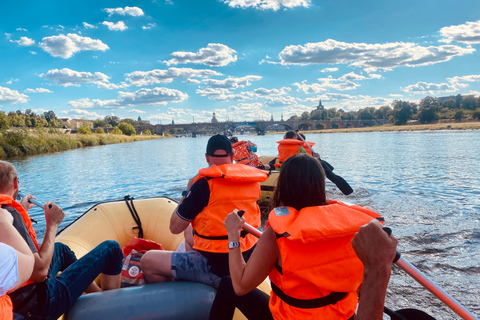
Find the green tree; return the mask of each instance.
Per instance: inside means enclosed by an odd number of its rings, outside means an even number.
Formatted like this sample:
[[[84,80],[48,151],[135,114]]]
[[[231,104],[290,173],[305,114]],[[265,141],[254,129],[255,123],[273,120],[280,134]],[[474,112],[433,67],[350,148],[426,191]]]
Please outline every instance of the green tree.
[[[475,110],[476,106],[476,100],[474,96],[472,95],[467,95],[469,96],[464,96],[461,103],[461,108],[465,110]]]
[[[464,112],[461,110],[460,110],[456,112],[454,116],[454,119],[458,121],[462,121],[461,120],[464,115]]]
[[[10,128],[10,120],[6,113],[4,111],[0,111],[0,131],[4,131]]]
[[[122,123],[119,123],[118,127],[123,133],[123,134],[131,136],[136,134],[135,128],[131,124],[124,122],[120,122]]]
[[[296,116],[298,115],[293,115],[287,120],[300,120],[300,117]]]
[[[100,127],[98,127],[95,131],[95,133],[100,134],[104,134],[105,133],[103,129]]]
[[[111,134],[118,134],[116,135],[121,134],[119,135],[123,134],[122,130],[120,130],[118,126],[115,126],[111,132]]]
[[[117,126],[120,122],[120,119],[116,116],[105,116],[104,118],[104,122],[105,121],[111,125],[113,127]]]
[[[93,121],[93,126],[94,128],[103,127],[112,127],[112,125],[108,122],[104,120],[98,119],[97,119]]]
[[[310,113],[306,111],[304,112],[303,112],[301,116],[301,120],[309,120],[310,118]]]
[[[8,114],[8,117],[10,122],[10,126],[15,127],[25,127],[25,117],[20,111],[20,113],[12,111],[11,110]]]
[[[434,106],[430,106],[430,107],[421,107],[418,113],[418,119],[419,119],[421,123],[428,123],[434,120],[438,119],[438,115],[436,113],[436,109],[438,109]]]
[[[476,120],[480,121],[480,108],[478,109],[476,109],[473,113],[472,115],[473,119],[478,119]]]
[[[456,105],[455,100],[453,99],[447,99],[449,100],[445,100],[442,104],[443,107],[449,109],[455,109]]]
[[[149,129],[145,130],[142,134],[142,135],[148,136],[152,135],[151,131],[149,130],[151,129]]]
[[[409,103],[410,102],[397,100],[398,101],[394,101],[393,106],[393,121],[395,125],[405,125],[407,121],[411,118],[414,112],[414,107]]]
[[[459,95],[455,96],[455,107],[456,109],[460,109],[462,100],[462,96],[461,94],[457,94]]]
[[[388,119],[389,117],[392,113],[392,108],[389,106],[383,106],[373,112],[373,118],[376,119]]]
[[[86,126],[82,126],[76,130],[80,134],[90,134],[92,133],[91,129]]]

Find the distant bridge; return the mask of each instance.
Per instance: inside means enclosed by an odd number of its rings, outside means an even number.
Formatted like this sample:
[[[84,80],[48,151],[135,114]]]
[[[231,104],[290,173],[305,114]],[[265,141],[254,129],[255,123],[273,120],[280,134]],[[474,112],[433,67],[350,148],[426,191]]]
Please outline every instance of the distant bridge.
[[[221,133],[223,134],[227,131],[240,131],[238,130],[255,131],[258,133],[263,133],[267,131],[309,130],[352,128],[365,127],[382,125],[390,122],[384,119],[378,119],[376,120],[297,120],[275,121],[252,121],[236,122],[200,123],[178,124],[164,124],[135,126],[136,133],[141,135],[144,131],[149,130],[153,133],[158,134],[162,134],[166,131],[171,132],[175,129],[175,133],[183,134],[204,135]],[[105,132],[109,132],[114,128],[104,128]]]

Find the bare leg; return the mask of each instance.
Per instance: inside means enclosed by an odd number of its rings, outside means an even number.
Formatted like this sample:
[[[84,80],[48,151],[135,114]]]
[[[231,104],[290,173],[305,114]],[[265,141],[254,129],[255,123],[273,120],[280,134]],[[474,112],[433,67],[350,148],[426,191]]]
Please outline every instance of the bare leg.
[[[172,251],[160,250],[150,250],[143,255],[141,259],[141,268],[147,281],[151,283],[172,281],[171,263],[172,255]]]
[[[194,240],[193,235],[193,228],[191,224],[185,229],[184,233],[185,241],[185,247],[186,251],[193,251]]]
[[[102,290],[96,283],[94,280],[90,285],[85,291],[85,293],[88,293],[101,292]]]
[[[104,291],[109,290],[116,289],[120,288],[121,284],[121,274],[115,275],[107,275],[102,273],[101,276],[101,282],[102,290]]]

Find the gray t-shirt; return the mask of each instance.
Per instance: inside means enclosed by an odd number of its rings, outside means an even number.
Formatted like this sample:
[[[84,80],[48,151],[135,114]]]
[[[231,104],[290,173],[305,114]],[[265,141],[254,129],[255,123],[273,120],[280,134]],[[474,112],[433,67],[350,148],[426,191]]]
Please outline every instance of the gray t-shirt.
[[[14,228],[18,231],[23,238],[24,238],[32,252],[33,253],[39,252],[38,251],[33,240],[30,236],[28,232],[28,229],[23,220],[20,214],[17,210],[12,207],[7,206],[3,205],[2,208],[5,209],[10,212],[14,219],[13,224]]]

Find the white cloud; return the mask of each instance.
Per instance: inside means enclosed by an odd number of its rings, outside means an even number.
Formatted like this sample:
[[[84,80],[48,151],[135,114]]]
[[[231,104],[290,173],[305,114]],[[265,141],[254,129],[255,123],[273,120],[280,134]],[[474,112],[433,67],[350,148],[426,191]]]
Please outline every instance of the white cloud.
[[[401,94],[389,94],[390,97],[395,98],[401,98],[404,96]]]
[[[93,99],[85,98],[68,102],[72,107],[79,108],[114,108],[112,109],[134,106],[153,106],[166,105],[171,102],[180,102],[188,99],[188,95],[178,90],[161,87],[155,87],[157,88],[147,89],[143,88],[133,92],[125,92],[119,91],[117,99],[105,100]]]
[[[256,97],[253,92],[243,92],[236,94],[231,94],[228,89],[214,88],[207,88],[205,89],[196,89],[196,93],[202,96],[205,96],[212,100],[225,101],[229,101],[234,100],[239,101],[250,100]]]
[[[4,33],[5,37],[8,39],[10,39],[12,35],[12,33]]]
[[[70,58],[74,53],[81,51],[88,51],[97,50],[104,51],[110,48],[100,40],[92,39],[88,37],[82,37],[75,34],[71,34],[65,35],[62,34],[57,36],[44,37],[39,45],[42,49],[54,57],[60,57],[66,59]]]
[[[19,44],[21,46],[31,46],[35,45],[35,41],[33,39],[26,37],[20,37],[20,40],[10,40],[11,42],[15,42]]]
[[[18,91],[9,89],[10,88],[2,87],[0,85],[0,104],[10,104],[25,103],[27,102],[29,98],[27,95],[19,93]]]
[[[186,81],[186,83],[200,84],[201,82],[200,80],[196,79],[188,78]]]
[[[40,88],[32,89],[28,88],[23,92],[30,93],[53,93],[53,92],[45,88]]]
[[[34,51],[29,51],[29,53],[33,54],[31,55],[35,55],[38,53]]]
[[[147,26],[142,26],[142,29],[145,30],[149,30],[155,27],[156,27],[156,23],[148,23]]]
[[[329,39],[323,42],[313,43],[308,43],[304,45],[292,45],[284,48],[279,55],[280,60],[283,65],[296,65],[319,64],[323,63],[330,64],[348,64],[351,66],[363,68],[366,72],[373,72],[377,70],[391,70],[396,67],[403,66],[413,67],[433,64],[448,61],[454,57],[474,53],[476,50],[470,47],[464,48],[458,46],[450,45],[435,46],[423,47],[414,43],[409,43],[399,42],[380,44],[354,43],[347,43]]]
[[[98,27],[94,25],[90,24],[86,22],[83,22],[83,25],[85,29],[97,29]]]
[[[249,76],[239,77],[229,77],[225,79],[221,80],[211,79],[206,79],[202,80],[202,83],[210,87],[215,88],[233,89],[240,88],[251,85],[251,81],[256,81],[261,79],[263,77],[259,76],[253,75],[247,75]]]
[[[287,8],[289,9],[297,7],[303,7],[308,8],[311,4],[311,0],[221,0],[225,3],[234,8],[241,8],[243,9],[247,8],[251,8],[263,10],[271,10],[276,11],[282,8]]]
[[[155,84],[160,83],[171,83],[174,79],[183,78],[201,77],[216,76],[222,75],[222,74],[213,70],[207,69],[178,68],[173,67],[166,70],[156,69],[149,71],[135,71],[126,75],[126,81],[131,84],[135,86],[142,86]]]
[[[172,59],[163,62],[168,65],[175,64],[180,64],[191,63],[202,64],[210,66],[225,66],[237,60],[237,55],[235,55],[236,51],[232,49],[225,45],[221,44],[209,43],[206,48],[200,48],[197,53],[180,51],[171,53]]]
[[[111,16],[115,14],[121,15],[123,16],[127,15],[132,16],[143,16],[144,14],[143,10],[141,8],[137,7],[129,7],[127,6],[124,8],[119,7],[115,8],[105,8],[104,10]]]
[[[338,68],[325,68],[320,71],[323,73],[330,72],[334,72],[338,71]]]
[[[16,31],[22,31],[27,32],[28,30],[24,28],[17,28]]]
[[[324,78],[319,78],[320,83],[307,84],[306,79],[300,83],[297,83],[292,84],[298,87],[297,91],[302,91],[307,94],[318,93],[323,91],[327,91],[329,89],[333,89],[342,91],[347,90],[353,90],[357,88],[360,84],[348,80],[340,83],[335,82],[339,80]]]
[[[443,38],[439,42],[449,43],[453,41],[469,44],[475,44],[480,43],[480,20],[474,22],[466,22],[465,24],[446,27],[440,29],[440,33]]]
[[[287,106],[296,105],[297,103],[296,99],[294,97],[288,96],[286,97],[266,97],[265,100],[267,105],[272,106]]]
[[[145,111],[144,111],[136,109],[132,109],[127,112],[132,113],[138,113],[143,114],[147,112]]]
[[[317,104],[320,98],[322,100],[322,104],[328,108],[334,107],[338,109],[342,109],[345,111],[353,111],[361,109],[367,107],[378,107],[386,105],[391,105],[393,99],[389,99],[381,97],[373,97],[364,95],[360,95],[356,96],[347,94],[339,93],[325,93],[325,94],[318,96],[306,99],[307,101],[311,101]],[[310,109],[311,112],[311,106]]]
[[[129,29],[128,28],[123,21],[119,21],[116,23],[111,22],[107,21],[102,22],[102,24],[106,26],[107,26],[109,30],[114,31],[123,31],[127,29]]]
[[[90,112],[85,110],[79,109],[71,109],[70,111],[66,112],[61,112],[64,113],[72,115],[72,118],[76,118],[76,119],[80,118],[84,118],[92,120],[98,119],[102,119],[106,116],[102,115],[97,114],[99,113],[94,112]]]
[[[456,76],[451,78],[447,78],[448,83],[433,83],[419,82],[415,84],[402,88],[402,91],[410,93],[419,94],[425,94],[432,95],[440,93],[449,93],[458,91],[469,86],[469,82],[480,82],[480,75],[468,75],[466,76]]]
[[[262,87],[254,90],[254,92],[258,97],[275,96],[279,96],[284,95],[288,92],[291,91],[291,88],[287,87],[283,87],[280,89],[267,89]]]
[[[11,84],[15,82],[18,82],[19,80],[20,79],[16,79],[12,78],[5,83],[7,84]]]
[[[91,73],[89,72],[81,72],[72,70],[67,68],[61,69],[54,69],[50,70],[45,74],[40,74],[40,76],[57,84],[65,87],[72,86],[78,86],[83,83],[91,83],[95,84],[104,83],[108,83],[110,77],[100,72]]]

